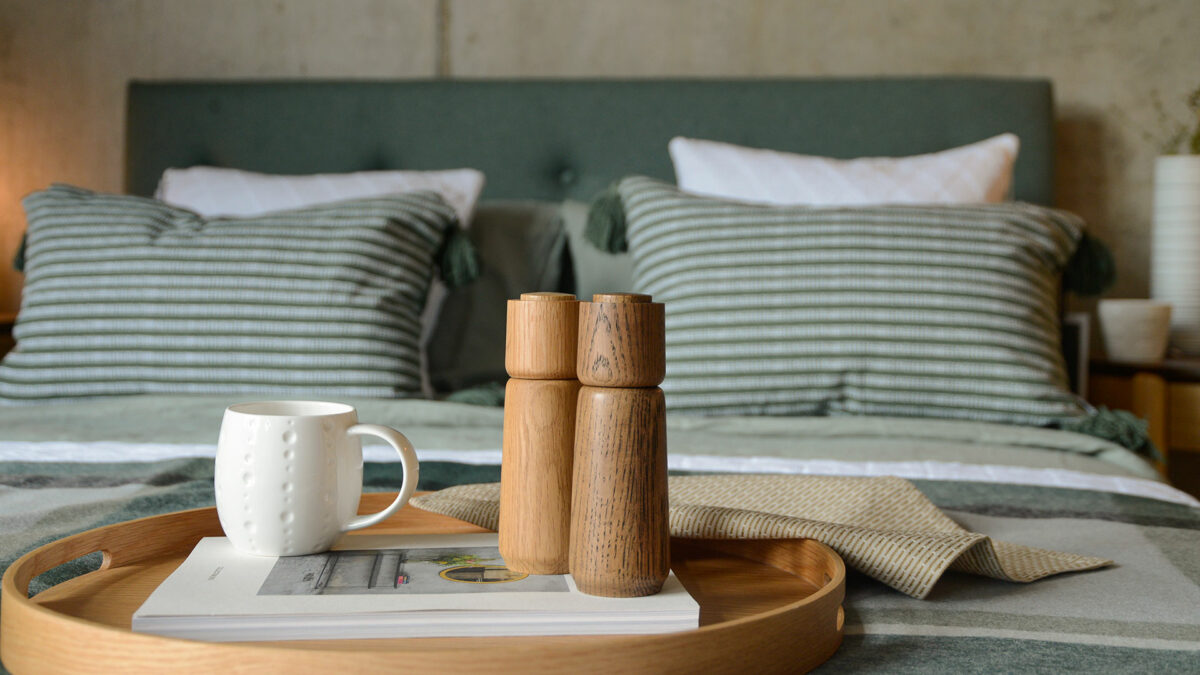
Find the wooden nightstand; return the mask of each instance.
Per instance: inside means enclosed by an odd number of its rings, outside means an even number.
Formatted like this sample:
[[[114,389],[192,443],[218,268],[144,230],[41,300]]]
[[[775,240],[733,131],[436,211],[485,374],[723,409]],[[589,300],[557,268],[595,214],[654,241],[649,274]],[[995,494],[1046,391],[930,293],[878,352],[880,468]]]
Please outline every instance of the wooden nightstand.
[[[11,332],[16,318],[16,314],[10,313],[0,313],[0,357],[7,353],[15,344]]]
[[[1169,359],[1157,364],[1126,363],[1098,360],[1091,361],[1088,398],[1093,404],[1129,410],[1148,421],[1151,438],[1167,457],[1165,473],[1174,485],[1196,496],[1200,496],[1200,359]]]

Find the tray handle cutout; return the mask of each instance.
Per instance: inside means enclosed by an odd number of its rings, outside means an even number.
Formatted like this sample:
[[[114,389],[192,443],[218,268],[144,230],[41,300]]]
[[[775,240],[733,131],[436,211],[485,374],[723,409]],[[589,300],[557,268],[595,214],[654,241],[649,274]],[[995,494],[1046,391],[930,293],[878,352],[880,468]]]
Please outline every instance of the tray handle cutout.
[[[147,559],[190,551],[200,539],[206,536],[224,536],[214,509],[203,508],[109,525],[73,535],[26,554],[13,563],[4,575],[4,586],[12,583],[19,594],[29,598],[30,584],[37,577],[67,564],[85,566],[94,564],[94,558],[81,562],[75,562],[98,553],[102,556],[97,569],[101,570],[128,565]],[[33,586],[35,591],[45,590],[40,583]]]

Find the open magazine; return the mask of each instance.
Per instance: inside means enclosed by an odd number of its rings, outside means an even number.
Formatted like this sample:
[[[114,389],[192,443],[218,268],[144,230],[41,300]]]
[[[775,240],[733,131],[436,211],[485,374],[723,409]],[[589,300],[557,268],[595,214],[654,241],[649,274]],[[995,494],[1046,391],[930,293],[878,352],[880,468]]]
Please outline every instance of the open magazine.
[[[335,550],[319,554],[278,558],[254,556],[237,551],[225,538],[203,538],[182,565],[154,591],[132,617],[133,631],[209,641],[247,641],[457,636],[624,634],[672,632],[698,627],[699,606],[672,573],[659,594],[638,598],[602,598],[579,593],[569,575],[524,575],[507,569],[497,547],[497,534],[459,535],[357,535],[345,537]]]

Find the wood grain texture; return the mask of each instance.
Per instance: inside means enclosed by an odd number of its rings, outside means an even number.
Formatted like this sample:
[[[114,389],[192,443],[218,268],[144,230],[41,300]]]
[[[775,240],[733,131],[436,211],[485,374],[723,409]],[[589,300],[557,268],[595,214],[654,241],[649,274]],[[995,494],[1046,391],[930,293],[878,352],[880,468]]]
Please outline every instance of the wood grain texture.
[[[652,303],[650,296],[634,294],[596,294],[591,302],[582,302],[579,307],[578,350],[577,375],[581,383],[588,386],[607,387],[655,387],[662,383],[665,375],[665,316],[663,303]]]
[[[501,495],[499,509],[499,548],[508,568],[530,574],[564,574],[568,572],[571,494],[575,423],[579,384],[577,380],[526,380],[513,378],[506,385],[501,473]]]
[[[505,363],[508,374],[512,377],[527,379],[575,379],[579,303],[573,295],[561,293],[539,292],[522,294],[520,300],[508,300]]]
[[[1190,383],[1169,384],[1168,437],[1167,446],[1183,450],[1194,451],[1200,450],[1200,384]]]
[[[131,614],[182,561],[200,537],[222,535],[215,509],[205,508],[106,526],[57,541],[24,555],[7,570],[0,584],[0,658],[13,673],[138,673],[287,672],[291,673],[376,672],[614,673],[619,672],[695,673],[802,673],[827,660],[841,644],[845,567],[830,548],[812,540],[766,540],[740,541],[673,540],[676,574],[701,605],[701,629],[661,635],[337,640],[249,643],[205,643],[129,632]],[[361,534],[471,533],[484,531],[468,523],[406,506],[395,516]],[[101,570],[64,582],[30,599],[25,596],[29,579],[54,566],[99,549],[110,554]],[[363,494],[360,513],[374,512],[389,504],[395,494]]]
[[[658,593],[670,566],[667,477],[667,454],[664,393],[659,388],[606,388],[585,386],[580,389],[576,425],[570,556],[570,570],[578,588],[585,593],[613,597],[633,597]]]

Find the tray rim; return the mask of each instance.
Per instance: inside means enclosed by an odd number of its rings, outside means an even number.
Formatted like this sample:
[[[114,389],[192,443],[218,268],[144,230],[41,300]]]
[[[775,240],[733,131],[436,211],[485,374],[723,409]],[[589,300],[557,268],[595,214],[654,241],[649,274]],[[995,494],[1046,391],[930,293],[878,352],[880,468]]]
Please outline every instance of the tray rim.
[[[68,641],[78,644],[92,644],[95,639],[124,644],[128,648],[158,648],[174,655],[175,664],[191,653],[206,652],[224,663],[230,658],[287,654],[298,657],[368,655],[430,655],[450,651],[471,655],[479,651],[467,643],[501,640],[518,652],[523,648],[541,649],[560,643],[574,643],[598,649],[666,641],[683,636],[692,638],[688,642],[736,631],[745,627],[808,612],[820,614],[822,610],[836,612],[836,629],[825,636],[832,644],[821,644],[821,658],[802,664],[805,671],[827,660],[839,648],[843,635],[844,614],[841,605],[844,595],[846,568],[839,554],[818,541],[790,539],[724,540],[727,545],[760,548],[789,542],[817,549],[833,572],[825,584],[805,598],[750,616],[722,621],[675,633],[641,635],[519,636],[499,638],[413,638],[427,646],[444,641],[446,649],[352,649],[361,640],[339,640],[328,646],[295,648],[280,642],[213,643],[140,633],[55,610],[27,597],[29,583],[34,577],[61,564],[98,551],[104,555],[99,571],[110,570],[179,553],[192,540],[220,530],[215,507],[209,506],[143,517],[90,529],[41,545],[12,562],[0,581],[0,654],[25,664],[33,648],[11,639],[31,622],[73,630],[82,634]],[[149,524],[171,528],[160,541],[152,542],[136,556],[127,557],[121,549],[99,545],[112,534],[141,529]],[[672,538],[719,549],[723,540]],[[738,552],[724,551],[794,574],[792,570]],[[57,664],[75,671],[79,663],[60,658],[49,664],[51,672]],[[479,532],[490,531],[450,517],[434,514]],[[188,528],[204,529],[203,533],[188,534]],[[97,664],[97,669],[109,669],[115,664]],[[387,493],[371,493],[386,498]],[[613,666],[606,660],[605,670]],[[393,667],[410,667],[393,663]]]

